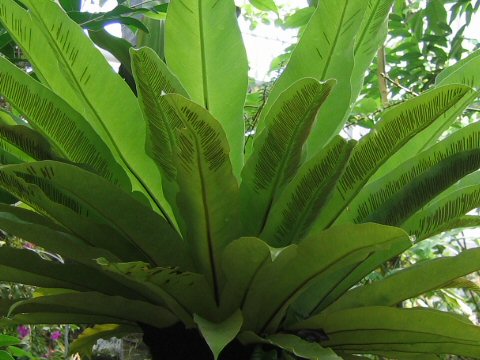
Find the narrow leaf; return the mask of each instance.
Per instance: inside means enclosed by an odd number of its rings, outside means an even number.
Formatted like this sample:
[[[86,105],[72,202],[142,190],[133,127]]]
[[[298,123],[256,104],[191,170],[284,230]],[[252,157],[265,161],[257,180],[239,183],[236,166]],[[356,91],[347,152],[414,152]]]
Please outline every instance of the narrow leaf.
[[[8,99],[10,103],[29,119],[30,124],[53,143],[60,155],[72,161],[87,165],[103,177],[125,189],[130,190],[131,186],[124,172],[110,151],[84,118],[58,96],[32,78],[5,59],[0,58],[0,92]]]
[[[433,201],[423,208],[418,211],[402,224],[400,226],[408,232],[416,237],[417,242],[439,233],[439,231],[445,231],[448,224],[453,220],[459,218],[476,208],[480,207],[480,185],[469,186],[454,192],[436,201]]]
[[[95,241],[100,246],[128,260],[147,260],[154,264],[182,266],[188,258],[182,249],[183,244],[177,233],[157,214],[128,194],[115,187],[101,177],[71,165],[50,161],[7,166],[0,169],[1,186],[14,194],[35,208],[50,215],[77,236],[88,241]]]
[[[321,81],[333,78],[338,82],[330,97],[317,115],[318,121],[314,127],[308,142],[308,157],[312,156],[325,146],[330,140],[342,127],[351,103],[351,85],[350,81],[354,64],[354,43],[366,9],[365,1],[355,0],[324,0],[318,2],[317,8],[310,20],[283,73],[275,83],[270,93],[259,120],[258,133],[267,125],[265,119],[282,92],[300,78],[311,77]]]
[[[96,315],[105,316],[123,319],[134,322],[140,322],[161,328],[173,325],[178,320],[167,309],[143,301],[131,300],[118,296],[109,296],[94,292],[84,292],[82,293],[74,293],[50,296],[44,296],[17,302],[10,308],[10,314],[13,315],[21,313],[42,312],[65,313],[73,313],[89,315]]]
[[[204,274],[214,290],[215,296],[218,302],[221,272],[219,263],[221,251],[229,242],[238,237],[238,184],[233,174],[229,156],[229,147],[224,133],[219,123],[214,119],[212,115],[200,106],[177,94],[165,95],[166,100],[171,108],[183,123],[184,128],[177,133],[178,141],[175,157],[179,190],[177,201],[185,231],[184,236],[193,254],[196,267],[198,271]]]
[[[348,292],[337,301],[329,307],[326,311],[331,312],[343,309],[368,306],[394,306],[405,300],[419,296],[425,293],[441,287],[460,277],[464,276],[480,269],[480,249],[466,250],[456,256],[440,258],[421,262],[393,274],[383,279],[364,286],[358,287]]]
[[[480,328],[474,325],[465,319],[460,319],[454,315],[430,309],[402,309],[378,306],[349,309],[316,316],[295,325],[292,330],[308,329],[312,330],[321,329],[329,339],[321,342],[322,345],[352,353],[368,353],[372,351],[393,351],[413,353],[442,354],[452,354],[464,356],[478,357],[480,353]]]
[[[117,158],[121,160],[121,164],[128,173],[134,189],[146,195],[153,207],[169,218],[170,211],[163,197],[159,173],[151,160],[143,151],[146,128],[137,99],[122,78],[118,76],[101,53],[86,35],[81,27],[68,17],[58,4],[50,0],[24,0],[23,3],[28,7],[28,11],[19,6],[12,0],[0,0],[0,19],[22,49],[43,81],[55,92],[63,97],[70,105],[84,116]],[[107,90],[110,96],[104,96]],[[31,38],[35,33],[35,41]]]
[[[385,112],[377,126],[366,136],[361,139],[354,149],[344,172],[339,179],[338,184],[330,202],[323,210],[320,223],[315,226],[320,227],[330,225],[337,215],[348,206],[350,201],[358,194],[376,171],[390,158],[419,132],[438,120],[442,120],[449,112],[456,111],[457,104],[471,92],[470,88],[460,85],[452,85],[430,91],[390,109]]]
[[[354,65],[352,73],[352,101],[356,100],[362,86],[366,71],[370,66],[374,57],[377,53],[377,49],[383,44],[386,38],[388,28],[387,24],[389,11],[395,0],[368,0],[367,7],[354,44]]]
[[[101,257],[108,258],[111,262],[120,260],[110,252],[99,247],[93,247],[81,239],[69,233],[67,229],[61,226],[50,219],[35,212],[17,207],[0,204],[0,228],[7,233],[18,237],[24,240],[41,247],[53,253],[58,254],[64,257],[70,258],[85,264],[91,264],[93,259]]]
[[[325,149],[302,166],[296,175],[286,187],[272,207],[269,217],[260,238],[277,247],[299,242],[314,223],[318,215],[329,199],[332,188],[338,179],[339,174],[343,171],[355,142],[347,142],[340,137],[336,137]]]
[[[174,0],[169,3],[166,24],[165,55],[167,60],[167,64],[178,77],[191,97],[193,101],[205,107],[221,124],[225,132],[229,145],[232,150],[232,165],[234,173],[238,179],[243,163],[244,123],[243,118],[243,107],[247,90],[248,80],[248,64],[246,54],[237,21],[234,0],[205,0],[201,1],[193,0]]]
[[[475,123],[456,132],[452,135],[409,161],[401,165],[392,172],[376,181],[371,183],[364,188],[339,218],[336,223],[373,221],[393,225],[399,225],[437,195],[464,176],[480,168],[480,124]]]
[[[177,129],[182,127],[182,121],[174,114],[169,114],[169,107],[163,95],[172,93],[176,93],[188,97],[188,94],[175,76],[168,68],[154,51],[148,48],[142,48],[140,49],[131,51],[133,70],[137,88],[140,104],[148,124],[147,150],[158,166],[165,180],[169,186],[164,191],[170,190],[176,177],[176,169],[174,164],[173,156],[176,146],[176,141]],[[166,194],[167,199],[171,201],[175,199],[176,194]]]
[[[396,243],[404,243],[407,247],[410,243],[408,237],[402,230],[373,224],[366,224],[362,225],[349,225],[333,228],[306,238],[298,245],[292,245],[281,252],[273,262],[265,264],[257,273],[251,285],[242,309],[245,320],[245,329],[272,332],[276,330],[283,318],[288,307],[306,290],[316,283],[317,279],[335,279],[338,273],[350,271],[372,254]]]
[[[329,94],[334,84],[333,80],[322,84],[313,78],[306,78],[298,81],[282,93],[265,118],[265,128],[259,136],[255,139],[253,152],[242,172],[241,194],[242,198],[242,219],[248,235],[258,235],[264,228],[272,205],[285,185],[289,182],[296,173],[301,163],[304,146],[313,124],[317,113]]]

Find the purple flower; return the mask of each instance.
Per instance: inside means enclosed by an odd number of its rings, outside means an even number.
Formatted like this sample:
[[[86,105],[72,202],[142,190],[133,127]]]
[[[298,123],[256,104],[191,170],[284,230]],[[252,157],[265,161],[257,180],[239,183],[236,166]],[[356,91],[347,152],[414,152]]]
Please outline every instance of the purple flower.
[[[61,331],[55,331],[53,332],[52,332],[50,336],[51,340],[54,340],[55,341],[59,339],[62,335]]]
[[[17,331],[21,339],[22,339],[30,335],[30,331],[29,327],[28,327],[24,325],[20,325],[19,327],[18,325]]]

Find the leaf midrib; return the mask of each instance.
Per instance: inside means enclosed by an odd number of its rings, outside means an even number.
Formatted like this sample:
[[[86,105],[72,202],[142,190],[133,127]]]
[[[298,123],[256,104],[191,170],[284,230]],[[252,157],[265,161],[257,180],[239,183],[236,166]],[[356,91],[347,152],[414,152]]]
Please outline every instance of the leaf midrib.
[[[155,106],[154,110],[158,117],[161,118],[169,140],[169,143],[170,151],[173,152],[173,150],[176,145],[176,139],[170,126],[170,124],[165,114],[162,110],[161,100],[162,94],[155,94],[155,88],[152,81],[150,76],[144,71],[143,66],[137,67],[142,73],[145,80],[151,90],[150,97],[154,99]],[[143,54],[141,54],[137,57],[141,59],[141,64],[144,64],[143,58]],[[158,72],[159,76],[162,76],[161,72]]]
[[[201,157],[201,153],[202,147],[197,135],[188,120],[183,119],[183,123],[191,134],[195,134],[192,137],[195,143],[196,163],[200,177],[200,189],[202,200],[202,205],[205,223],[204,235],[206,238],[208,250],[208,260],[210,264],[213,289],[214,291],[214,296],[216,304],[218,305],[220,300],[220,291],[217,266],[215,255],[214,243],[211,226],[211,223],[208,198],[208,192],[205,180],[206,178],[205,172]],[[178,108],[176,103],[175,106],[176,112],[183,115],[182,110]]]
[[[157,263],[151,258],[149,254],[144,251],[126,231],[122,226],[115,222],[112,218],[108,216],[96,206],[94,205],[83,197],[78,195],[76,192],[71,189],[67,189],[56,181],[48,180],[52,183],[55,184],[55,188],[59,189],[63,192],[72,195],[100,215],[103,219],[107,220],[107,224],[120,233],[127,241],[141,252],[153,265]],[[53,202],[58,205],[62,204],[55,203],[48,195],[44,193],[42,189],[35,184],[26,181],[16,175],[12,174],[14,176],[18,179],[25,182],[28,186],[32,186],[37,189],[43,194],[45,195],[48,200]],[[85,219],[89,219],[86,216]],[[49,180],[44,178],[42,179]],[[95,224],[95,221],[92,222]]]
[[[279,189],[281,180],[284,180],[285,170],[287,165],[293,157],[292,154],[296,148],[294,145],[298,142],[298,134],[303,130],[306,125],[307,120],[316,114],[323,103],[328,93],[324,87],[326,85],[320,85],[319,89],[320,91],[320,96],[315,96],[312,102],[313,106],[308,107],[308,111],[304,112],[299,122],[298,121],[285,149],[285,156],[283,156],[283,161],[280,161],[279,167],[274,177],[270,191],[267,193],[269,202],[266,209],[259,233],[263,232],[267,223],[272,207],[274,201]],[[276,115],[272,125],[277,121],[281,114],[279,111]],[[268,133],[265,135],[269,135],[274,131],[267,129]],[[303,144],[299,152],[301,155]],[[268,138],[267,137],[264,144],[265,144]],[[312,115],[313,111],[316,113]]]
[[[345,15],[346,15],[346,10],[348,6],[348,0],[345,0],[345,4],[342,10],[341,18],[340,19],[340,23],[337,29],[334,40],[331,45],[329,51],[326,62],[321,75],[320,80],[325,80],[326,75],[328,71],[333,54],[334,50],[337,46],[341,31],[343,27]]]
[[[205,40],[203,14],[203,0],[198,0],[198,11],[200,47],[202,80],[203,98],[205,105],[205,107],[208,111],[210,106],[209,97],[209,93],[207,73],[207,59],[205,45]]]
[[[354,50],[354,56],[356,56],[360,46],[362,45],[364,37],[366,36],[367,31],[375,18],[376,10],[377,12],[380,2],[380,0],[376,0],[375,4],[371,13],[369,17],[366,25],[358,38],[358,40],[355,45]],[[368,1],[370,0],[365,0]]]

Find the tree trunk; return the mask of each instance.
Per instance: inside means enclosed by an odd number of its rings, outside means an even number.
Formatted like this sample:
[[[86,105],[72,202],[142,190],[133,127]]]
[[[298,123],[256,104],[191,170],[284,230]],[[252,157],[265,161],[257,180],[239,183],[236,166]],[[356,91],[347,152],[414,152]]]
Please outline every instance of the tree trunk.
[[[144,342],[150,349],[152,360],[213,360],[213,355],[206,342],[197,330],[193,329],[188,330],[180,323],[165,329],[160,329],[142,324],[140,325],[144,333],[143,338]],[[248,360],[251,356],[253,348],[244,346],[237,341],[234,341],[226,347],[220,355],[219,360]]]

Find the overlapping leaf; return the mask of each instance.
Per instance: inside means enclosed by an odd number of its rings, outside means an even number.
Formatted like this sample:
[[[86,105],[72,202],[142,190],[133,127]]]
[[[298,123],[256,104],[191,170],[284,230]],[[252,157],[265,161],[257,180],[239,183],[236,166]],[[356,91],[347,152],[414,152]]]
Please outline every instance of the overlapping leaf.
[[[110,151],[98,135],[82,116],[63,100],[5,59],[0,58],[0,93],[8,99],[10,103],[28,118],[32,126],[49,139],[62,157],[78,163],[86,164],[103,177],[129,191],[131,186],[126,175]],[[37,157],[49,157],[48,146],[41,140],[36,140],[41,143],[42,155],[35,151]],[[26,150],[34,148],[30,146],[25,146]]]
[[[265,119],[266,125],[262,133],[255,139],[253,152],[242,172],[241,194],[242,198],[242,221],[248,235],[257,235],[263,230],[273,203],[283,188],[296,173],[301,163],[304,152],[304,144],[314,123],[317,113],[327,98],[334,84],[333,80],[322,84],[313,78],[306,78],[298,81],[281,94]]]
[[[458,131],[446,139],[395,169],[394,171],[365,187],[338,219],[336,223],[373,221],[393,225],[398,225],[440,193],[464,176],[480,168],[480,124],[475,123]]]
[[[331,282],[335,282],[347,275],[366,259],[377,251],[383,250],[399,244],[408,247],[410,242],[406,233],[399,229],[373,224],[347,225],[330,229],[307,238],[298,245],[292,245],[286,248],[277,256],[273,262],[267,263],[260,268],[251,284],[242,309],[245,321],[245,329],[271,333],[277,330],[289,306],[308,289],[322,279],[329,283],[324,289],[324,295],[316,293],[321,297],[327,294],[330,289]]]
[[[183,129],[177,130],[178,144],[176,149],[175,158],[179,191],[177,198],[177,205],[181,215],[176,219],[183,225],[184,237],[189,245],[197,270],[204,274],[213,288],[217,302],[219,297],[221,269],[219,264],[221,251],[229,242],[238,237],[239,228],[238,217],[238,184],[233,174],[229,156],[230,150],[224,133],[221,126],[211,114],[203,108],[178,94],[165,95],[165,100],[175,115],[183,123]]]
[[[169,210],[162,193],[160,177],[152,160],[142,151],[146,132],[146,127],[137,100],[126,84],[114,71],[101,53],[85,35],[81,27],[67,17],[59,5],[49,0],[27,0],[23,1],[30,11],[24,9],[11,0],[0,0],[0,19],[22,49],[44,82],[55,92],[63,97],[70,105],[84,116],[119,160],[129,174],[134,190],[144,193],[152,205],[169,218]],[[107,88],[110,96],[104,96]],[[36,38],[32,39],[32,34],[36,34]],[[76,128],[69,127],[72,132]]]
[[[377,306],[379,307],[364,307],[344,310],[316,316],[312,318],[301,322],[292,327],[291,330],[311,329],[311,331],[320,331],[326,335],[327,340],[320,342],[324,346],[328,346],[336,350],[357,354],[387,351],[402,353],[452,354],[464,356],[480,357],[480,329],[465,319],[461,319],[455,315],[427,309],[402,309]]]
[[[351,86],[350,81],[354,64],[354,45],[366,8],[364,1],[354,0],[327,0],[320,1],[291,57],[286,68],[271,90],[269,97],[262,111],[258,128],[259,133],[267,124],[264,120],[281,94],[295,82],[304,77],[311,77],[321,81],[336,79],[337,84],[330,97],[318,115],[318,120],[309,139],[308,155],[312,156],[325,146],[329,141],[343,126],[345,116],[351,104]]]
[[[15,303],[10,309],[10,315],[25,313],[47,312],[56,313],[67,313],[103,316],[122,319],[133,322],[140,322],[161,328],[173,325],[177,320],[168,309],[142,301],[131,300],[118,296],[109,296],[101,294],[97,292],[82,292],[80,293],[74,293],[39,297],[25,300]]]
[[[330,202],[323,210],[321,217],[316,227],[320,228],[329,226],[339,213],[348,206],[350,201],[363,187],[374,173],[393,155],[420,131],[435,122],[444,118],[447,113],[455,110],[458,105],[471,91],[468,87],[460,85],[453,85],[433,90],[388,110],[382,115],[382,119],[374,129],[360,140],[354,149],[344,172],[340,177],[334,193]]]
[[[338,136],[320,153],[303,165],[299,170],[297,174],[285,188],[273,206],[260,237],[273,246],[277,247],[299,242],[308,231],[317,218],[321,209],[329,199],[331,191],[349,158],[354,142],[347,142]]]
[[[183,244],[178,235],[160,216],[128,194],[119,189],[100,177],[72,165],[50,161],[0,167],[0,185],[7,190],[35,208],[49,215],[68,229],[75,235],[89,243],[108,250],[125,260],[134,260],[143,259],[154,264],[188,266],[188,257],[182,249]]]
[[[480,269],[480,249],[466,250],[456,256],[439,258],[418,263],[395,273],[383,279],[364,286],[358,287],[348,292],[336,302],[326,309],[327,312],[333,312],[343,309],[368,306],[394,306],[405,300],[418,296],[441,287],[460,277],[464,276]]]
[[[205,107],[221,124],[225,132],[229,145],[232,150],[232,165],[234,173],[238,179],[243,163],[244,126],[243,115],[243,109],[247,88],[247,80],[248,64],[244,46],[236,17],[235,5],[233,0],[206,0],[202,1],[192,0],[172,0],[169,5],[166,26],[165,53],[167,64],[185,87],[193,101]]]

